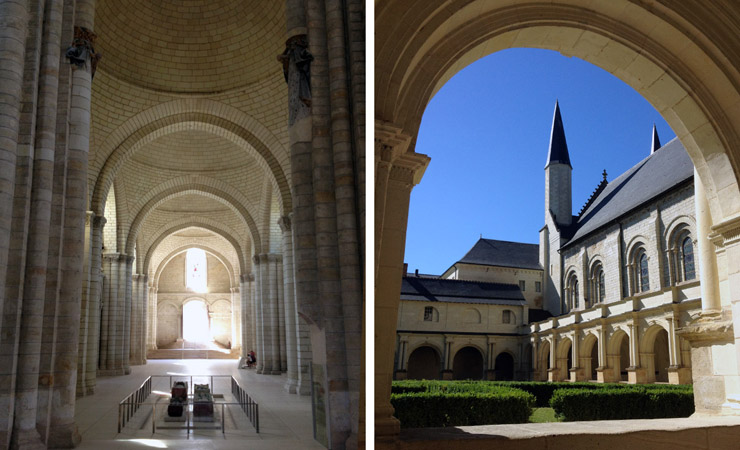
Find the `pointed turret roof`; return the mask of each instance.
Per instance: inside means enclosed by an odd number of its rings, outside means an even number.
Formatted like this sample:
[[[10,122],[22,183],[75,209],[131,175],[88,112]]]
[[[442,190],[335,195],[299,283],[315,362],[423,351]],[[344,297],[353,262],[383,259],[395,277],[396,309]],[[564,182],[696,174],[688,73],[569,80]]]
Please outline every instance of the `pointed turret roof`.
[[[556,101],[552,127],[549,151],[546,167],[553,163],[565,164],[573,168],[570,162],[568,149],[558,102]]]
[[[656,126],[654,123],[653,126],[652,140],[651,149],[651,154],[658,150],[661,146],[657,131]]]

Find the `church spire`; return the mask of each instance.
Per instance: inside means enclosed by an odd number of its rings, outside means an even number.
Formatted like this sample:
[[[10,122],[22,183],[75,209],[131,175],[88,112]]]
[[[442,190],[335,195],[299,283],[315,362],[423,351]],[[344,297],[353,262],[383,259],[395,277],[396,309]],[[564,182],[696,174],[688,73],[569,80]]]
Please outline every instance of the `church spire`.
[[[652,139],[651,150],[651,154],[656,152],[661,146],[657,131],[656,126],[654,123],[653,126]]]
[[[552,126],[550,144],[546,167],[554,163],[566,164],[572,168],[569,157],[569,154],[562,120],[558,101],[556,100],[555,108]]]

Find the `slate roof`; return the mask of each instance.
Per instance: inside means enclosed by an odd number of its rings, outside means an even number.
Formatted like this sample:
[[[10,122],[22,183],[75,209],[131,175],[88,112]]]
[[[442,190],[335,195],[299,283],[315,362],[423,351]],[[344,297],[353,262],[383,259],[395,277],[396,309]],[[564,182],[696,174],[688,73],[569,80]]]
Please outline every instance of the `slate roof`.
[[[678,139],[674,139],[618,177],[609,183],[581,216],[573,226],[574,233],[569,241],[562,247],[566,247],[651,200],[693,178],[693,164],[683,146]]]
[[[530,308],[528,311],[528,315],[529,323],[541,322],[553,316],[549,311],[542,309],[538,309]]]
[[[435,278],[403,277],[400,300],[463,303],[496,304],[521,305],[527,304],[518,285],[493,283],[476,281],[454,280]]]
[[[550,142],[546,167],[552,163],[558,163],[565,164],[572,167],[570,162],[568,149],[564,131],[564,128],[558,102],[556,102],[551,132]]]
[[[480,238],[458,263],[485,265],[519,268],[540,270],[542,269],[539,263],[539,245]]]

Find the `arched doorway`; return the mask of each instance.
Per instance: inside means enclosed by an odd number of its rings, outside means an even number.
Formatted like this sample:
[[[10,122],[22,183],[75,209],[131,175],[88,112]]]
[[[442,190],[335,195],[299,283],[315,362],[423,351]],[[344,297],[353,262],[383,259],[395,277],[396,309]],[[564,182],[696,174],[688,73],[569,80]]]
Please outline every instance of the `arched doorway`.
[[[455,355],[453,362],[453,379],[458,380],[470,379],[479,380],[483,378],[483,367],[484,369],[483,357],[481,353],[476,347],[466,346],[459,350]]]
[[[205,343],[211,341],[210,328],[210,323],[207,305],[201,300],[190,300],[183,305],[183,338],[187,341],[197,343]]]
[[[655,381],[658,382],[668,382],[668,368],[670,364],[669,354],[668,335],[667,331],[665,329],[661,329],[656,334],[653,346]]]
[[[495,379],[498,380],[509,381],[514,379],[514,358],[510,353],[506,352],[502,352],[496,357],[495,362]]]
[[[628,374],[627,369],[630,365],[629,346],[629,339],[626,333],[622,333],[619,338],[618,353],[617,362],[618,360],[618,366],[617,371],[618,379],[622,381],[628,381]]]
[[[439,379],[440,363],[440,357],[436,350],[428,346],[421,346],[414,350],[409,356],[407,368],[407,377],[410,379]]]
[[[593,335],[591,335],[583,342],[587,349],[590,344],[591,350],[587,353],[589,356],[588,360],[589,364],[587,375],[588,374],[590,380],[597,380],[597,369],[599,366],[599,344],[598,339],[593,337]]]

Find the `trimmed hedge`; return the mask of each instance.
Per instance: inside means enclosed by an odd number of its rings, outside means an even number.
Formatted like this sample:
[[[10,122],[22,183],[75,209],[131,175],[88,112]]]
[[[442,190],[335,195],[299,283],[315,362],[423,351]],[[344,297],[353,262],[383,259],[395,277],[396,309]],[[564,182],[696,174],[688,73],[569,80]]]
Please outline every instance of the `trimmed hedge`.
[[[391,393],[391,403],[395,410],[395,414],[404,428],[457,426],[511,423],[526,423],[532,414],[533,396],[521,390],[496,386],[492,386],[484,392],[476,392],[471,385],[464,386],[443,386],[448,389],[426,392],[417,392]]]
[[[634,386],[629,384],[609,383],[578,382],[574,383],[568,382],[537,382],[515,381],[453,381],[431,380],[399,380],[392,383],[392,393],[423,392],[486,392],[491,388],[496,386],[520,389],[531,394],[536,398],[535,407],[549,407],[554,392],[563,389],[583,389],[592,390],[615,389],[628,389]],[[647,389],[677,390],[682,391],[687,389],[691,392],[691,385],[642,385]]]
[[[694,398],[691,386],[677,387],[670,387],[661,385],[636,386],[632,385],[628,387],[598,389],[594,390],[580,389],[560,389],[554,392],[550,402],[558,417],[565,421],[612,420],[629,419],[641,419],[687,417],[694,413]]]

